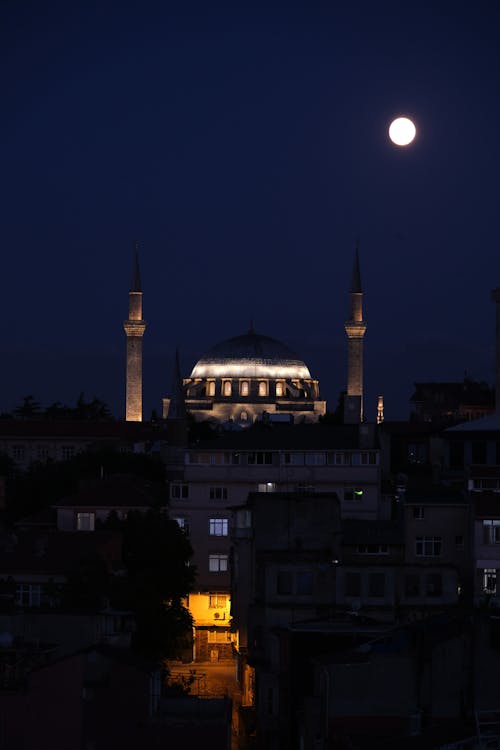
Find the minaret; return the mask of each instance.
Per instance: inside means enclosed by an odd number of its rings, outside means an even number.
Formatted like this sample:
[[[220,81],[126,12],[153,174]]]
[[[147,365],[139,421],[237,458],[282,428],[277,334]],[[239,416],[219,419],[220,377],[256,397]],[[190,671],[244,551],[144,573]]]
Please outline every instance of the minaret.
[[[363,338],[366,331],[366,325],[363,319],[362,302],[363,295],[360,275],[358,245],[356,244],[355,254],[350,293],[350,319],[344,324],[348,340],[348,357],[347,394],[344,401],[344,423],[359,423],[363,421]]]
[[[142,422],[142,338],[147,324],[142,318],[142,292],[138,256],[138,243],[136,242],[131,288],[129,292],[129,315],[128,320],[124,321],[124,328],[127,339],[126,384],[126,421]]]

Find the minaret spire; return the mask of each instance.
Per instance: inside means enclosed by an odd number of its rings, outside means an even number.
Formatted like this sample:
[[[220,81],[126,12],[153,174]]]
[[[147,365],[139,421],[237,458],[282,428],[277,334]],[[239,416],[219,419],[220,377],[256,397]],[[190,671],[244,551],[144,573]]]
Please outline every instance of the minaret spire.
[[[133,269],[131,287],[129,293],[129,317],[124,323],[124,328],[127,339],[126,380],[126,421],[142,422],[142,338],[147,324],[142,318],[142,289],[138,255],[138,241],[135,246]]]
[[[363,340],[366,330],[366,324],[363,318],[362,304],[363,300],[359,259],[359,243],[356,242],[350,293],[350,319],[344,324],[348,340],[348,358],[347,391],[344,410],[344,422],[349,423],[358,423],[363,421]]]

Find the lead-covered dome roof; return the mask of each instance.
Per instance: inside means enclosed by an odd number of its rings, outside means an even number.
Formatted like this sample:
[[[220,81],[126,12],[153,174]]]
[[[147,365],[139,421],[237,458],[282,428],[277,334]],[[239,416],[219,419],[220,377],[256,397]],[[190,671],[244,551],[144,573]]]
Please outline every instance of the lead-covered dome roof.
[[[305,363],[284,344],[270,337],[258,334],[251,329],[248,333],[228,339],[217,344],[201,357],[192,370],[191,378],[223,377],[276,378],[312,379],[309,370]]]

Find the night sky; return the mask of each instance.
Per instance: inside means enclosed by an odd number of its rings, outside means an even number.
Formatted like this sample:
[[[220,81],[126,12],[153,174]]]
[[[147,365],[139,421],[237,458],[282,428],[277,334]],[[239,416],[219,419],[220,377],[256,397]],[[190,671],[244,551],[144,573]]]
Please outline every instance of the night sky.
[[[348,2],[253,3],[51,2],[4,0],[0,9],[0,44],[2,108],[0,150],[2,267],[1,368],[0,411],[9,411],[29,393],[46,405],[58,400],[73,405],[80,392],[106,400],[115,415],[123,417],[125,344],[122,322],[127,317],[134,242],[138,239],[144,295],[144,413],[147,418],[170,390],[175,348],[179,347],[183,372],[187,377],[197,359],[213,344],[246,331],[252,318],[257,331],[284,341],[305,360],[333,410],[346,380],[345,322],[355,242],[359,239],[365,318],[365,409],[368,419],[375,419],[377,393],[384,393],[387,419],[406,418],[415,380],[461,380],[465,374],[494,383],[494,308],[489,291],[500,284],[499,238],[500,106],[500,13],[498,1],[402,3]],[[418,132],[414,145],[404,149],[391,145],[386,133],[390,120],[399,113],[414,118]]]

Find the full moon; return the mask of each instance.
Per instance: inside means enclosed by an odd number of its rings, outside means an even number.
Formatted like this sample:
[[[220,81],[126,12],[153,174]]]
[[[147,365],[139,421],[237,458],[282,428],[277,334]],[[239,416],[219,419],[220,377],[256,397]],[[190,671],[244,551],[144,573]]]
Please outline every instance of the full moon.
[[[410,144],[414,140],[416,133],[416,128],[413,122],[409,118],[403,117],[399,117],[392,122],[389,128],[389,137],[393,143],[399,146],[405,146]]]

